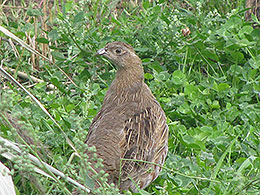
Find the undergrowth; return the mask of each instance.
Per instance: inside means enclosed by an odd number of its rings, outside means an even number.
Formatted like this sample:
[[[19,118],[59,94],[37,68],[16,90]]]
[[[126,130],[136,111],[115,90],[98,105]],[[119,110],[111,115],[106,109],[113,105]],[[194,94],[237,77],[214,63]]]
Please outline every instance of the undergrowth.
[[[144,1],[138,4],[134,1],[65,1],[60,4],[54,0],[49,10],[37,8],[43,6],[23,2],[24,9],[14,9],[0,6],[2,12],[0,25],[46,56],[48,61],[26,49],[14,41],[10,41],[5,33],[1,33],[0,61],[3,68],[8,71],[40,101],[59,125],[59,127],[28,97],[26,93],[1,76],[0,93],[0,136],[11,141],[19,142],[22,153],[12,162],[0,157],[1,161],[12,170],[14,183],[18,194],[70,194],[75,187],[65,179],[53,176],[55,180],[34,172],[35,165],[27,158],[28,153],[39,155],[39,159],[51,165],[88,188],[93,189],[93,179],[85,176],[91,168],[84,151],[88,148],[84,143],[87,132],[93,118],[101,107],[105,93],[114,77],[115,70],[112,65],[94,55],[96,51],[110,41],[123,41],[132,45],[142,60],[145,71],[145,80],[165,111],[170,131],[168,156],[165,165],[159,177],[146,190],[139,190],[142,194],[258,194],[260,190],[260,147],[260,38],[260,29],[252,27],[251,22],[244,20],[244,1],[179,1],[172,3],[163,0],[154,2]],[[93,178],[98,180],[104,185],[94,193],[117,194],[118,190],[106,183],[107,174],[101,171]],[[34,139],[34,145],[26,146],[17,131],[20,127]],[[18,127],[9,122],[5,113],[9,113],[18,120]],[[35,82],[31,76],[39,78],[41,82]],[[19,76],[19,72],[27,73],[25,77]],[[68,139],[72,141],[75,151],[71,146]],[[97,166],[102,166],[102,162],[98,160]]]

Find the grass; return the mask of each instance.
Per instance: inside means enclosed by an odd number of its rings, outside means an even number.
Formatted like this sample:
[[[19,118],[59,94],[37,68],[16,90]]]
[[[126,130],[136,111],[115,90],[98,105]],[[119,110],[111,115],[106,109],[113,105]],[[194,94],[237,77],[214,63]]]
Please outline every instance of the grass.
[[[258,194],[260,190],[259,128],[260,124],[260,29],[252,27],[250,22],[244,20],[245,2],[240,0],[232,1],[179,1],[172,3],[163,0],[155,2],[142,1],[137,8],[135,1],[123,2],[101,0],[103,1],[64,1],[60,5],[57,0],[52,2],[50,10],[28,1],[23,1],[17,10],[11,4],[0,7],[3,13],[0,17],[1,32],[0,61],[3,68],[38,100],[41,106],[33,101],[24,90],[2,77],[0,85],[0,134],[2,138],[18,143],[22,152],[18,152],[8,147],[0,150],[11,152],[17,157],[11,161],[1,157],[1,162],[11,169],[17,194],[70,194],[76,186],[65,179],[67,175],[73,180],[85,185],[88,189],[93,189],[93,179],[86,177],[88,170],[93,172],[103,187],[94,190],[95,193],[118,194],[117,189],[106,183],[106,174],[102,172],[98,173],[91,169],[84,152],[87,148],[84,143],[88,128],[101,106],[107,89],[114,77],[115,69],[110,64],[95,56],[95,52],[108,42],[113,40],[124,41],[132,45],[142,60],[145,71],[145,80],[166,112],[170,132],[168,157],[160,175],[146,190],[140,190],[140,194]],[[65,178],[53,175],[42,165],[35,165],[28,156],[29,153],[65,174]],[[31,136],[34,144],[24,145],[22,132]],[[54,179],[35,172],[36,167]],[[9,122],[6,113],[10,113],[16,122]],[[187,29],[191,33],[184,36],[182,29]],[[99,160],[95,166],[103,166]],[[28,76],[21,77],[21,72]]]

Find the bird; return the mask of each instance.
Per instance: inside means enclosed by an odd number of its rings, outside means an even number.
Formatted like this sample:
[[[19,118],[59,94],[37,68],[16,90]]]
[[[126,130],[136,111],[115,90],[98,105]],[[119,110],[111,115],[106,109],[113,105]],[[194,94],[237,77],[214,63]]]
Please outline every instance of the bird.
[[[116,69],[116,75],[106,93],[101,109],[94,118],[89,128],[85,143],[88,147],[95,146],[97,157],[103,159],[103,170],[109,174],[108,179],[108,183],[113,183],[119,188],[120,192],[130,190],[134,192],[145,188],[158,177],[166,158],[168,150],[168,126],[166,122],[166,117],[165,113],[148,86],[144,81],[144,70],[142,66],[142,62],[135,52],[132,46],[123,42],[116,41],[108,43],[104,48],[97,51],[97,55],[104,57],[114,65]],[[89,155],[92,152],[85,152]]]

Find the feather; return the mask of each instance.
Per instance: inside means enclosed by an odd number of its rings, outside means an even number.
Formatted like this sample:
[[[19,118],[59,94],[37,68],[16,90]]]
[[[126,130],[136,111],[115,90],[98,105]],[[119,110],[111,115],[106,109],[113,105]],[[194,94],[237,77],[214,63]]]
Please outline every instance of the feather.
[[[117,70],[116,76],[108,90],[101,109],[94,119],[90,127],[86,141],[87,145],[96,147],[98,157],[103,158],[104,170],[111,175],[109,177],[109,182],[118,185],[120,191],[131,189],[136,192],[136,183],[142,189],[146,187],[157,178],[161,170],[161,167],[164,163],[168,149],[168,127],[166,123],[166,116],[160,105],[156,100],[148,86],[144,82],[144,74],[140,59],[135,53],[131,46],[121,42],[113,42],[108,44],[103,48],[98,53],[108,59],[116,66]],[[159,164],[159,166],[154,165]]]

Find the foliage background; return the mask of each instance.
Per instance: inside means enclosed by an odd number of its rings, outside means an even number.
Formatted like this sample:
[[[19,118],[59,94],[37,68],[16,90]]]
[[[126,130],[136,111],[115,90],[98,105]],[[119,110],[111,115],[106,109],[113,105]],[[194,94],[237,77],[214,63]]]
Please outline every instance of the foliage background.
[[[49,62],[22,47],[14,41],[10,41],[5,34],[1,33],[0,59],[1,65],[23,84],[45,107],[54,118],[82,156],[85,149],[84,140],[91,121],[100,108],[107,89],[114,77],[115,70],[111,64],[93,54],[108,42],[116,40],[127,42],[133,46],[143,62],[146,82],[165,111],[170,129],[169,152],[163,171],[153,184],[139,193],[160,194],[256,194],[260,192],[260,145],[259,141],[260,133],[260,28],[252,28],[252,21],[244,21],[245,2],[241,0],[229,1],[163,1],[110,1],[106,0],[94,1],[53,1],[43,1],[39,2],[21,1],[20,3],[9,1],[0,7],[0,25],[11,32],[47,57]],[[82,160],[77,156],[60,130],[54,123],[25,93],[3,77],[1,77],[0,92],[0,136],[20,143],[23,153],[14,163],[0,158],[12,171],[17,194],[70,194],[74,186],[66,181],[58,178],[59,182],[55,182],[43,176],[34,173],[33,169],[34,165],[26,158],[26,154],[33,153],[46,162],[89,187],[92,183],[82,176],[89,167],[86,159]],[[21,131],[30,136],[34,144],[23,146]],[[113,186],[106,186],[94,192],[117,193]],[[10,113],[18,125],[8,122],[5,112]],[[42,82],[35,82],[31,76],[39,78]],[[19,76],[19,71],[26,73],[26,77]],[[252,20],[259,24],[257,18],[252,15]],[[104,173],[99,173],[96,177],[103,177]],[[51,88],[49,84],[55,85],[55,89]]]

